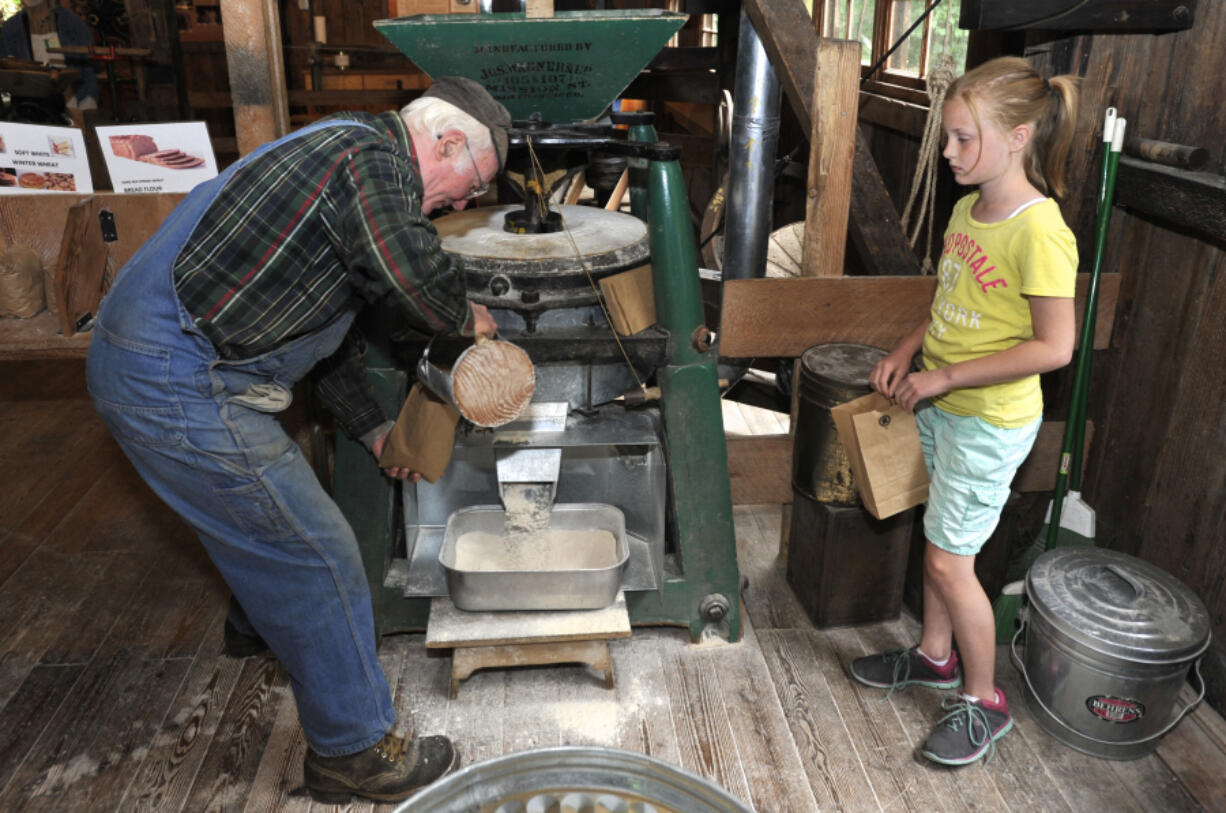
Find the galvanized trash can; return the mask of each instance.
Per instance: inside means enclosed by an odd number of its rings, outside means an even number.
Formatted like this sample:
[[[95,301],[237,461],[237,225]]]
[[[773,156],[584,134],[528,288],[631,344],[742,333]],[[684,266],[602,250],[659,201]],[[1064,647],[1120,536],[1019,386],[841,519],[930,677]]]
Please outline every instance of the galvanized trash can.
[[[591,746],[554,746],[507,754],[468,766],[424,788],[395,809],[394,813],[545,813],[552,811],[594,811],[660,813],[754,813],[751,809],[712,782],[651,756],[610,748]]]
[[[1155,750],[1159,740],[1202,700],[1206,689],[1198,667],[1210,640],[1210,624],[1205,606],[1184,584],[1158,567],[1134,557],[1100,548],[1068,547],[1047,551],[1037,559],[1025,577],[1028,606],[1012,643],[1012,659],[1024,678],[1026,701],[1040,726],[1068,746],[1093,756],[1121,760],[1137,759]],[[1192,668],[1199,684],[1199,696],[1175,715],[1177,696]],[[1025,656],[1018,656],[1018,641],[1024,634]]]

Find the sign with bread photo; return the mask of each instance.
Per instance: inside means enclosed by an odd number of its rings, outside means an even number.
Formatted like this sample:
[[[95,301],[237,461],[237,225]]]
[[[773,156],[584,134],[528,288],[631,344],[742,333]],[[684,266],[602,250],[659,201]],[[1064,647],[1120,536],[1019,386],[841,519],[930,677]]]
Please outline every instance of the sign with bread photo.
[[[218,171],[205,122],[183,122],[163,124],[138,124],[96,127],[96,129],[115,193],[135,193],[187,192],[200,183],[216,176]]]
[[[0,194],[59,193],[87,194],[93,191],[83,134],[79,129],[5,122],[0,122]]]

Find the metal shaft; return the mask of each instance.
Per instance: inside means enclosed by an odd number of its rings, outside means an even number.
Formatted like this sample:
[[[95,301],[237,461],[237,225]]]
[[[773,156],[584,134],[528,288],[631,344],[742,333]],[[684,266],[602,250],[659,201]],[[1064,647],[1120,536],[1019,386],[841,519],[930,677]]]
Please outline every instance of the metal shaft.
[[[724,253],[722,267],[724,280],[763,277],[772,223],[774,168],[779,135],[780,85],[777,74],[749,17],[741,11],[735,101],[729,161],[728,205],[725,217]]]

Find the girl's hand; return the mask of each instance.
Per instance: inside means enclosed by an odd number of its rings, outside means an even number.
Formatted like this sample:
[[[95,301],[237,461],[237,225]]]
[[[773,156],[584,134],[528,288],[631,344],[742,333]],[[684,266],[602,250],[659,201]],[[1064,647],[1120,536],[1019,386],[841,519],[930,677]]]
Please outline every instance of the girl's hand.
[[[910,362],[910,355],[894,352],[886,356],[875,365],[869,377],[869,384],[876,391],[888,398],[895,398],[894,391],[899,382],[906,377]]]
[[[908,411],[914,411],[915,405],[921,400],[946,393],[951,389],[946,367],[934,370],[912,373],[901,380],[895,389],[893,400]]]

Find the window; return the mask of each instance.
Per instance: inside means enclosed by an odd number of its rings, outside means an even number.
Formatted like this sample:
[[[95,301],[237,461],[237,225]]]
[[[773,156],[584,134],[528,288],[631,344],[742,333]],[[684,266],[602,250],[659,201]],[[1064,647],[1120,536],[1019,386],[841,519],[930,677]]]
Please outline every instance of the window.
[[[710,13],[695,15],[697,20],[691,19],[686,27],[696,23],[694,30],[698,37],[691,37],[692,41],[686,43],[689,45],[706,48],[715,47],[717,43],[718,23],[718,15]],[[667,10],[674,12],[685,12],[686,0],[667,0]],[[683,38],[682,33],[678,32],[667,42],[667,47],[680,47]]]
[[[939,53],[950,52],[958,72],[965,66],[968,33],[957,27],[960,0],[940,0],[939,4],[903,41],[898,42],[932,4],[935,0],[812,0],[812,11],[822,36],[843,39],[858,40],[862,45],[861,63],[866,74],[897,42],[897,46],[864,89],[926,103],[924,80]]]

